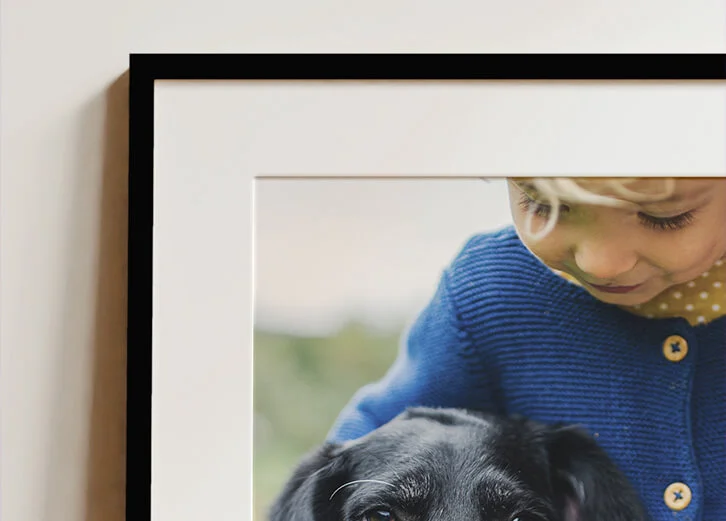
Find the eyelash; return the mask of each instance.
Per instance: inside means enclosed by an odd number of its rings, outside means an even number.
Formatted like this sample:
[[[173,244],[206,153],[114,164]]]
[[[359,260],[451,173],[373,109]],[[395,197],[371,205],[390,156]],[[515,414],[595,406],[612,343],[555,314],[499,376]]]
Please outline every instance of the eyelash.
[[[552,209],[551,205],[539,202],[527,195],[526,193],[522,192],[519,202],[519,205],[525,212],[532,211],[534,215],[541,217],[545,217],[549,216]],[[569,207],[565,205],[560,205],[559,209],[560,213],[566,213],[569,211]]]
[[[643,213],[638,213],[638,217],[642,225],[650,229],[658,231],[674,231],[682,229],[693,223],[694,211],[688,211],[676,216],[664,218],[651,216]],[[519,206],[525,211],[533,211],[534,215],[541,217],[545,217],[549,216],[552,209],[550,205],[539,202],[535,200],[523,192],[520,197]],[[559,209],[561,214],[569,212],[569,207],[565,205],[561,205]]]

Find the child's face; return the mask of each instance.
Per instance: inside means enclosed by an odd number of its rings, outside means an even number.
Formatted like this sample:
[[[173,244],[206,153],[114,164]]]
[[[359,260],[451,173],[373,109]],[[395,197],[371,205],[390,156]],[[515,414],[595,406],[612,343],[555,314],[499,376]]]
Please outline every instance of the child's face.
[[[547,208],[527,201],[527,194],[538,201],[545,202],[524,180],[509,181],[510,203],[515,225],[523,242],[540,260],[553,269],[565,272],[576,278],[596,299],[613,304],[630,306],[645,303],[670,287],[696,278],[726,256],[726,178],[708,179],[677,179],[673,193],[668,199],[652,203],[642,203],[625,208],[564,203],[557,223],[553,230],[539,240],[530,239],[525,231],[527,208],[538,208],[539,215],[533,218],[533,232],[543,227],[547,219]],[[663,180],[643,179],[628,188],[633,190],[655,193],[663,190]],[[603,186],[601,194],[614,195]]]

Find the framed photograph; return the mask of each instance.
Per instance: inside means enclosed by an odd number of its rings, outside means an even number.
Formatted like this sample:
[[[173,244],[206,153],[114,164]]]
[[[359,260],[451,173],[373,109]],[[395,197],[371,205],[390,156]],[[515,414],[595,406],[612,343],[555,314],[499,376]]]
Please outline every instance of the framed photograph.
[[[726,174],[726,98],[723,94],[726,62],[718,55],[136,55],[130,57],[130,103],[127,519],[162,521],[266,521],[266,512],[301,457],[324,440],[340,411],[360,387],[381,377],[395,358],[401,335],[432,296],[442,272],[472,235],[505,227],[512,222],[505,178],[562,176],[709,177]]]

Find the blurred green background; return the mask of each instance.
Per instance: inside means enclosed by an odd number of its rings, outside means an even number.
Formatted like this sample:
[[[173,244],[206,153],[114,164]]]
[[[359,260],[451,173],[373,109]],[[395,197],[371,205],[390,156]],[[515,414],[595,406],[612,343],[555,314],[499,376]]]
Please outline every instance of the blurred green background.
[[[304,454],[322,442],[340,411],[361,386],[382,377],[394,360],[403,326],[384,333],[352,321],[333,335],[325,337],[302,337],[272,331],[254,330],[254,394],[253,493],[254,521],[266,521],[269,505],[279,492],[298,461]]]

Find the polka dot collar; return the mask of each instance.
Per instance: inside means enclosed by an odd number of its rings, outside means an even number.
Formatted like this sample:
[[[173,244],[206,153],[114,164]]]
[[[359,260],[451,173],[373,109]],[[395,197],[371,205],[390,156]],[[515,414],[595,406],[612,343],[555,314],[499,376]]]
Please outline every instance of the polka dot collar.
[[[694,280],[670,288],[648,302],[639,306],[629,307],[625,309],[639,315],[655,318],[684,317],[692,325],[705,324],[726,314],[726,293],[724,289],[724,283],[726,279],[726,266],[723,260],[718,260],[713,267]]]

